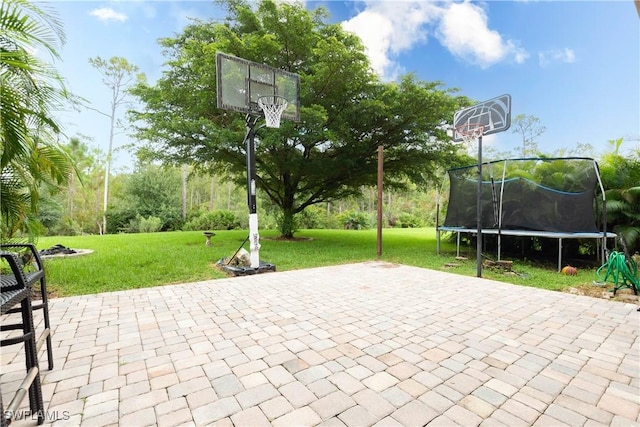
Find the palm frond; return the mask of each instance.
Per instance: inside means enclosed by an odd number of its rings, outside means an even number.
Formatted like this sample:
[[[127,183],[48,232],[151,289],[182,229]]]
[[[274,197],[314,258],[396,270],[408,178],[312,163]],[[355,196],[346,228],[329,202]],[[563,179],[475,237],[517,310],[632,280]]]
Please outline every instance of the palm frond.
[[[62,79],[52,66],[32,53],[43,50],[58,59],[58,50],[65,41],[62,25],[53,11],[45,10],[45,6],[24,0],[4,0],[0,5],[0,103],[0,227],[3,239],[12,237],[17,233],[34,233],[41,184],[61,185],[67,182],[73,170],[72,162],[66,153],[56,144],[61,128],[52,113],[64,105],[68,95]]]
[[[636,247],[636,245],[640,245],[640,226],[618,225],[613,228],[613,230],[619,237],[623,239],[627,247],[630,248]]]

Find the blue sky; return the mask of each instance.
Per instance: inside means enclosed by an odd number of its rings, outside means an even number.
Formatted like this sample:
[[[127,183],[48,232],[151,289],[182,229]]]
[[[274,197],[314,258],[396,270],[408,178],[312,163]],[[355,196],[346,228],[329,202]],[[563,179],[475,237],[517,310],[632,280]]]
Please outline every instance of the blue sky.
[[[537,117],[546,130],[536,141],[546,153],[561,148],[573,148],[579,143],[593,145],[596,156],[606,151],[610,139],[625,138],[624,147],[636,149],[640,143],[640,19],[633,1],[531,1],[439,2],[433,1],[325,1],[306,1],[307,8],[322,6],[330,11],[329,21],[339,23],[362,38],[375,71],[386,81],[411,71],[420,79],[441,82],[446,88],[458,88],[461,94],[480,102],[504,94],[512,96],[512,116],[523,114]],[[175,36],[192,18],[219,19],[225,15],[213,1],[55,1],[47,4],[59,14],[68,40],[61,50],[62,60],[54,63],[72,92],[90,101],[93,107],[108,112],[110,95],[99,74],[88,62],[88,58],[120,56],[139,67],[151,82],[161,76],[164,60],[157,38]],[[83,135],[92,138],[91,145],[107,152],[109,127],[108,119],[93,111],[60,113],[68,136]],[[502,151],[518,149],[522,139],[511,130],[484,137],[483,143]],[[121,149],[114,154],[114,166],[122,170],[131,168],[131,155]],[[114,140],[114,148],[133,142],[124,132]]]

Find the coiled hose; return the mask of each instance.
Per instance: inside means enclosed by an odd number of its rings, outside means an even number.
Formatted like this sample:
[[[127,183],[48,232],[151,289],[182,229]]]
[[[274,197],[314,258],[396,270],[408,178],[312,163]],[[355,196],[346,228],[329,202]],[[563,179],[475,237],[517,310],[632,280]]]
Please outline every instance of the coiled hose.
[[[625,288],[631,288],[636,296],[637,294],[640,287],[640,279],[638,276],[638,268],[635,260],[627,260],[623,252],[612,251],[609,255],[607,262],[596,270],[596,275],[601,282],[611,281],[614,285],[613,295],[620,289]],[[602,273],[606,268],[606,272],[603,277]]]

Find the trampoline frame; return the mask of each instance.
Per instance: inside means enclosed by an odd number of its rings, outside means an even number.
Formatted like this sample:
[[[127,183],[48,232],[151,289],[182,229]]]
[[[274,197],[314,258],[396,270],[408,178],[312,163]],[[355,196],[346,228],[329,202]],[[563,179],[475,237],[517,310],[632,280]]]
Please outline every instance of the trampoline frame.
[[[603,261],[605,256],[600,254],[606,247],[606,238],[615,238],[617,235],[611,232],[571,233],[524,230],[510,230],[488,229],[483,229],[482,234],[498,236],[497,257],[500,262],[501,256],[501,235],[527,237],[533,237],[554,238],[558,239],[558,271],[562,270],[562,243],[563,239],[597,239],[598,252],[598,260]],[[436,229],[437,243],[437,254],[440,254],[440,246],[441,232],[453,232],[457,233],[456,244],[456,256],[460,256],[460,233],[466,233],[477,234],[477,229],[457,227],[439,226]]]

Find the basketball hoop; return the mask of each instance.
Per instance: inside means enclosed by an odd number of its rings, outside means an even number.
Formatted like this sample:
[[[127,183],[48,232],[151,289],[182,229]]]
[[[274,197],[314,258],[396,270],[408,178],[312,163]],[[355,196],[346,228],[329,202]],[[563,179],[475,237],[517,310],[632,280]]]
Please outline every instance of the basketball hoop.
[[[455,130],[458,138],[462,138],[463,141],[468,144],[475,141],[475,140],[483,135],[484,126],[480,125],[476,123],[466,123],[466,124],[456,127]]]
[[[279,128],[281,116],[283,112],[287,107],[288,103],[285,98],[277,95],[271,95],[267,96],[262,96],[257,99],[258,106],[263,110],[267,127],[274,128]]]

